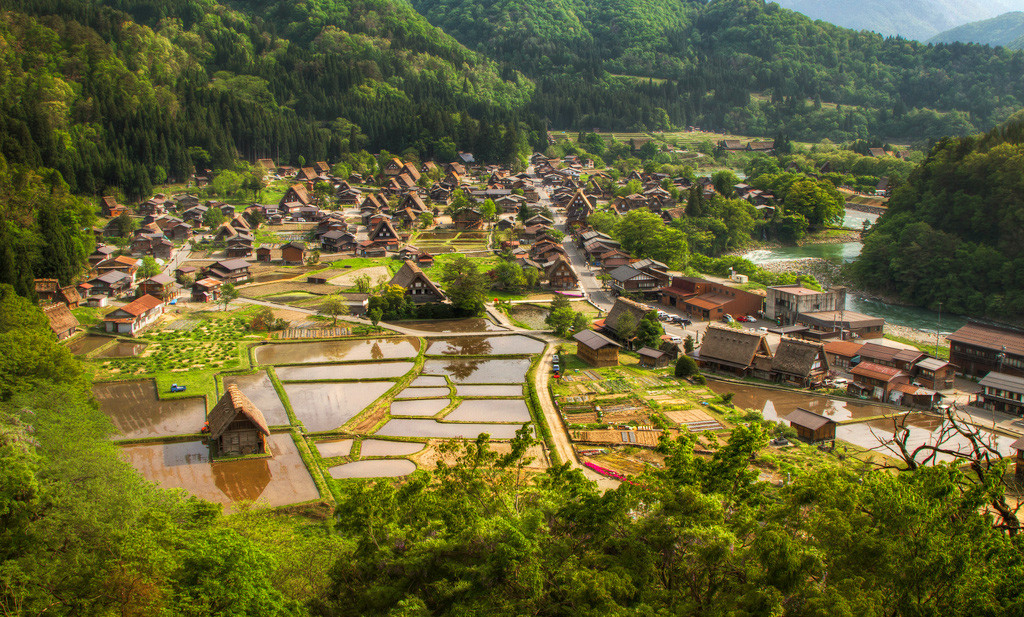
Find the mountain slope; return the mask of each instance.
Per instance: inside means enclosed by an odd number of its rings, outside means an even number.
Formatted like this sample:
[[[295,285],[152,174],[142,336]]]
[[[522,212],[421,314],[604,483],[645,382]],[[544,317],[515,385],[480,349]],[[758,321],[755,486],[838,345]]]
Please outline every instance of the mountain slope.
[[[1024,10],[1024,1],[1019,0],[789,0],[778,0],[783,7],[798,11],[814,19],[819,19],[847,28],[877,32],[885,36],[900,36],[905,38],[924,41],[948,29],[981,19],[987,19],[1013,10]]]
[[[1002,46],[1018,49],[1022,48],[1021,40],[1024,35],[1024,12],[1014,11],[990,19],[973,22],[945,31],[929,39],[928,43],[951,43],[958,42],[983,44],[993,46]]]

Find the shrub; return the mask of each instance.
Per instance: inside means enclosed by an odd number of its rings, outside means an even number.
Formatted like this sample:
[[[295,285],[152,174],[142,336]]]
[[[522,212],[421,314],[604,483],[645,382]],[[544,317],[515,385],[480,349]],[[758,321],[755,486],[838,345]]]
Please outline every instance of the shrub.
[[[692,357],[685,355],[681,355],[676,361],[674,373],[676,377],[685,378],[691,377],[699,374],[699,369],[697,363]]]

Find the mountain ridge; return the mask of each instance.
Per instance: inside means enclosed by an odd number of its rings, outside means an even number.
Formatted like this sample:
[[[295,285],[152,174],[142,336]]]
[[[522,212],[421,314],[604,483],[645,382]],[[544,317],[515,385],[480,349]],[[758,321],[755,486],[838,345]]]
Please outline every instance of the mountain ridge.
[[[1011,49],[1024,49],[1024,11],[1013,11],[988,19],[968,23],[943,32],[929,39],[928,43],[974,43],[992,46],[1002,46]]]

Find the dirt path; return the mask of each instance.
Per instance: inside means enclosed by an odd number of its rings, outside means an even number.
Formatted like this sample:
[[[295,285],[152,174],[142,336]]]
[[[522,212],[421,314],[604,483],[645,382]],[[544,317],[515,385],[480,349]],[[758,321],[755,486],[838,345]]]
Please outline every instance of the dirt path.
[[[555,406],[550,394],[548,387],[550,376],[551,357],[555,351],[557,339],[545,337],[548,342],[539,363],[538,369],[534,377],[534,384],[545,419],[551,433],[554,446],[559,458],[562,462],[569,461],[572,468],[581,470],[587,478],[596,482],[602,490],[613,489],[618,487],[620,483],[615,480],[601,475],[583,466],[577,457],[560,414]]]

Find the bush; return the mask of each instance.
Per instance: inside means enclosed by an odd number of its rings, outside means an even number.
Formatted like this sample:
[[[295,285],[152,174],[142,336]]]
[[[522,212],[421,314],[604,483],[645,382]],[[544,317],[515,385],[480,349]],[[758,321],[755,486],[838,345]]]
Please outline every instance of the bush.
[[[676,361],[674,373],[676,377],[684,378],[688,378],[699,374],[699,369],[697,363],[692,357],[685,355],[681,355]]]

